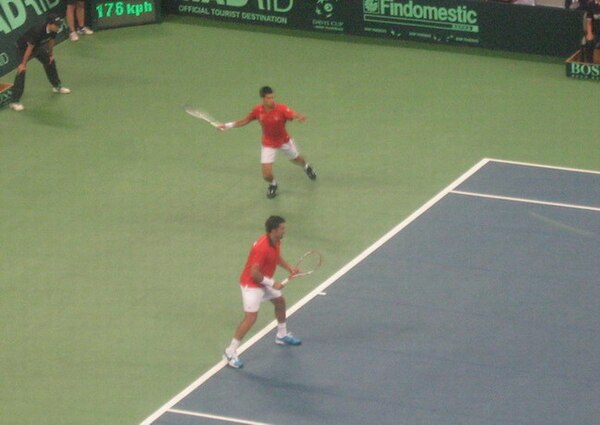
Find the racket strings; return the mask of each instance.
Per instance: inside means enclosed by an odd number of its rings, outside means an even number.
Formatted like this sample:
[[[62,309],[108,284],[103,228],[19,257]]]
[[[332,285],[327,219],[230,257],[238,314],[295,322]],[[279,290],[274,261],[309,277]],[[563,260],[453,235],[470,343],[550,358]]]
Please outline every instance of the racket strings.
[[[322,261],[322,257],[320,253],[316,251],[310,251],[305,253],[296,264],[296,269],[300,270],[298,273],[289,276],[282,281],[282,285],[286,285],[290,280],[297,277],[306,276],[311,274],[321,265]]]
[[[218,125],[221,123],[220,122],[216,120],[213,116],[204,110],[201,109],[190,105],[185,104],[187,105],[183,105],[185,111],[190,115],[208,122],[214,125]]]
[[[300,261],[298,262],[297,267],[301,273],[311,273],[315,270],[321,265],[322,258],[319,252],[314,251],[308,253],[304,255]]]

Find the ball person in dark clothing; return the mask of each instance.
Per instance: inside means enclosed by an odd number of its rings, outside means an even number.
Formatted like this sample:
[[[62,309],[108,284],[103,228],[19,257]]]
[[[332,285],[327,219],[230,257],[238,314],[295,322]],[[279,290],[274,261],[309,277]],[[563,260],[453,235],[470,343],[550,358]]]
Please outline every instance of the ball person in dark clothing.
[[[67,94],[71,92],[68,88],[62,87],[54,58],[53,51],[56,35],[60,29],[63,22],[61,17],[55,14],[49,14],[44,23],[38,24],[32,27],[23,34],[17,41],[17,57],[21,57],[21,61],[18,66],[12,93],[12,100],[9,106],[15,111],[22,111],[24,108],[20,101],[24,91],[27,62],[34,57],[42,63],[47,77],[53,88],[52,89],[54,93]]]
[[[584,22],[584,27],[585,33],[583,51],[583,62],[594,63],[594,50],[600,49],[600,0],[589,0],[586,9],[585,7]]]

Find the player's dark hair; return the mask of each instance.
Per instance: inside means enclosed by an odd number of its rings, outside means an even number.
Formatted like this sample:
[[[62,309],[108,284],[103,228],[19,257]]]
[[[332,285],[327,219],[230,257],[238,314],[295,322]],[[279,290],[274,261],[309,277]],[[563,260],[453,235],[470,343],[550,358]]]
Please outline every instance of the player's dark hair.
[[[271,87],[267,86],[264,86],[260,88],[259,93],[260,97],[262,98],[269,94],[271,94],[273,93],[273,89]]]
[[[266,220],[265,225],[265,229],[267,233],[269,233],[273,230],[277,229],[282,223],[285,223],[285,219],[283,217],[279,216],[271,216]]]

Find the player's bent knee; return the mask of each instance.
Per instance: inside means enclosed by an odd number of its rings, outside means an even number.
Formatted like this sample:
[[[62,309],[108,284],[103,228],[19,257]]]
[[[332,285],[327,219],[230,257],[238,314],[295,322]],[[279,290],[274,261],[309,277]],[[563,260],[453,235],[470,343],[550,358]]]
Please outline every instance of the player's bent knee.
[[[282,296],[270,300],[276,307],[285,307],[285,298]]]

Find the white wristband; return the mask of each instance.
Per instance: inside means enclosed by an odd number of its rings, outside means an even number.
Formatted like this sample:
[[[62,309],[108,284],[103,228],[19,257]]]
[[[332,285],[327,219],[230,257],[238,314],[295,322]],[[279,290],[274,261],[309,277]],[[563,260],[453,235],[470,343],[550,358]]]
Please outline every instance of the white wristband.
[[[270,278],[266,276],[264,276],[261,282],[262,285],[271,287],[273,286],[275,282],[274,279]]]
[[[235,122],[227,122],[229,123],[225,123],[224,126],[225,129],[230,129],[235,127]]]

